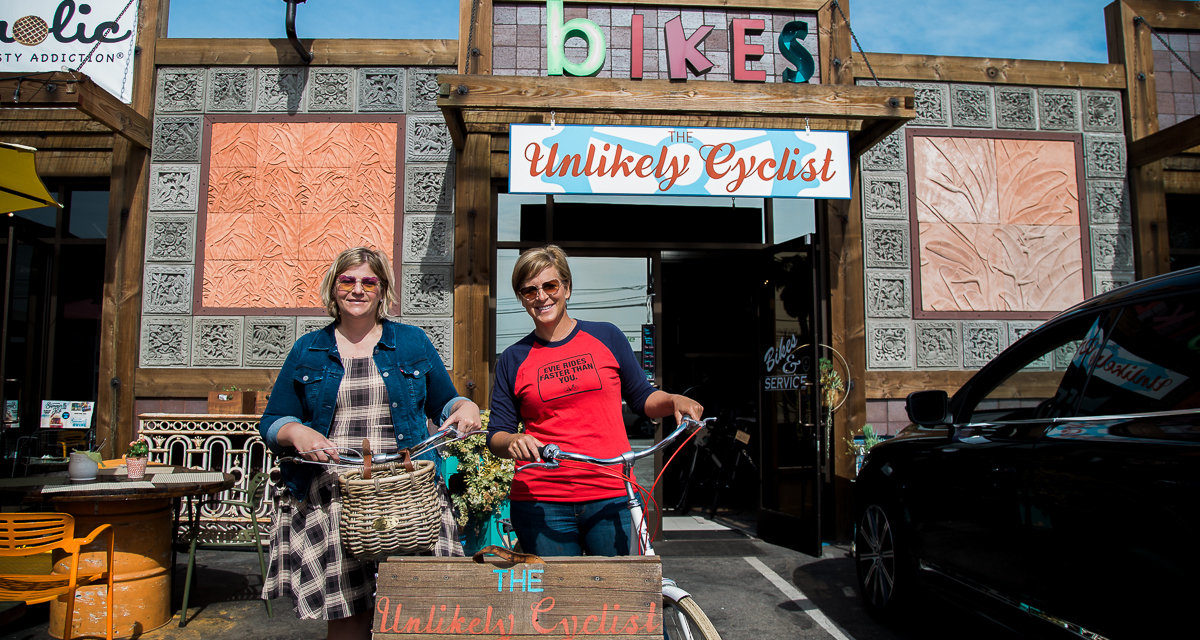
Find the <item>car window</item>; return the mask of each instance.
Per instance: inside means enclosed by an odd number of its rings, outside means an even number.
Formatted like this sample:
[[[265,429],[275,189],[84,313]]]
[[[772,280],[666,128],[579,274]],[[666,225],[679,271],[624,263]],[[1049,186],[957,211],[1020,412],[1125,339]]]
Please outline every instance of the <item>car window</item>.
[[[1086,362],[1076,356],[1082,346],[1101,341],[1105,316],[1093,313],[1036,329],[1024,343],[1006,351],[971,380],[971,388],[959,413],[961,422],[979,423],[1048,418],[1070,415],[1083,390],[1086,379]]]
[[[1196,299],[1178,297],[1130,305],[1122,309],[1107,338],[1097,352],[1086,354],[1092,370],[1077,410],[1077,415],[1086,416],[1112,415],[1195,408],[1200,407],[1200,303]]]

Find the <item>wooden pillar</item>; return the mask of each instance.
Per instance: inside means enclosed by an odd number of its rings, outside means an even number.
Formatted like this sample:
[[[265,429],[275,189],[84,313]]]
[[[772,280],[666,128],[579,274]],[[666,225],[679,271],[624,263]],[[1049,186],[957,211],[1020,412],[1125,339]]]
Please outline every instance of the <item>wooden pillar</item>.
[[[137,147],[121,136],[115,136],[110,182],[110,193],[101,317],[98,397],[96,415],[97,443],[104,443],[99,452],[110,459],[123,452],[122,444],[131,441],[134,427],[134,399],[135,377],[140,348],[141,289],[146,225],[150,150]],[[140,3],[137,48],[134,61],[132,109],[150,119],[154,102],[155,54],[157,39],[166,35],[166,10],[169,0],[153,0]]]
[[[452,377],[459,391],[485,408],[488,400],[491,322],[490,299],[491,265],[494,246],[492,235],[493,203],[490,170],[491,137],[485,134],[468,134],[457,159],[455,185],[454,349]]]
[[[817,11],[820,78],[821,84],[834,84],[853,85],[855,72],[849,23],[846,19],[849,15],[849,0],[836,0],[838,6],[834,7],[834,0],[830,0]]]
[[[492,0],[468,0],[460,3],[460,23],[458,45],[458,72],[465,74],[491,74],[492,46],[492,21],[493,13]],[[473,55],[471,49],[477,50],[478,55]]]

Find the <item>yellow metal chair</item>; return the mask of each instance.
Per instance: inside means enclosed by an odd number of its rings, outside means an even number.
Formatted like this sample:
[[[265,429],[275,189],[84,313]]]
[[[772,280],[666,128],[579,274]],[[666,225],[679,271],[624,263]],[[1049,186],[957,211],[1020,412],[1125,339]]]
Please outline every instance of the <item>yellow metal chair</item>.
[[[114,551],[112,527],[107,524],[100,525],[84,538],[74,538],[74,517],[63,513],[0,513],[0,557],[23,557],[56,551],[65,553],[69,561],[69,574],[0,574],[0,601],[22,601],[28,604],[35,604],[66,596],[66,609],[64,625],[64,640],[70,640],[76,591],[81,586],[107,584],[107,640],[113,639],[113,565]],[[109,537],[105,564],[97,570],[80,566],[81,547],[92,542],[107,529]]]

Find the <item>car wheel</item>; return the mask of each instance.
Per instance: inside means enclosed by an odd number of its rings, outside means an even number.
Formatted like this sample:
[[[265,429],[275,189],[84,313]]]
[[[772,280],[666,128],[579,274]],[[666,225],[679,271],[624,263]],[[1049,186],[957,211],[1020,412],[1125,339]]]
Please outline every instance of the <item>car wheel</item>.
[[[872,503],[862,510],[856,524],[854,555],[855,559],[858,591],[869,612],[876,615],[887,616],[894,614],[913,589],[915,573],[909,553],[904,547],[904,534],[899,528],[899,522],[894,516],[894,511],[882,505]]]

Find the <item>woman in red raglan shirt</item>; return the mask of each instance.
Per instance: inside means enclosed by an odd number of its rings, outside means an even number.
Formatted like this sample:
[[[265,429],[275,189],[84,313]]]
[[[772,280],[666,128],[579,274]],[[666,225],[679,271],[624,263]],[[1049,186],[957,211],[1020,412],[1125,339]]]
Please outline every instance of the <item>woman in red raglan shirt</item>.
[[[496,455],[524,462],[539,461],[538,451],[545,443],[556,443],[564,449],[604,458],[617,456],[629,450],[622,414],[622,399],[637,413],[653,418],[688,415],[699,420],[704,408],[692,399],[656,389],[647,382],[623,333],[613,324],[575,320],[568,315],[566,304],[571,294],[571,274],[565,253],[555,245],[528,250],[518,258],[512,276],[513,289],[534,322],[534,331],[504,351],[498,362],[491,398],[487,444]],[[566,467],[557,470],[535,469],[517,474],[510,495],[512,521],[523,551],[540,555],[627,555],[630,548],[630,520],[622,480],[592,470]],[[517,422],[524,422],[524,433],[516,433]]]

